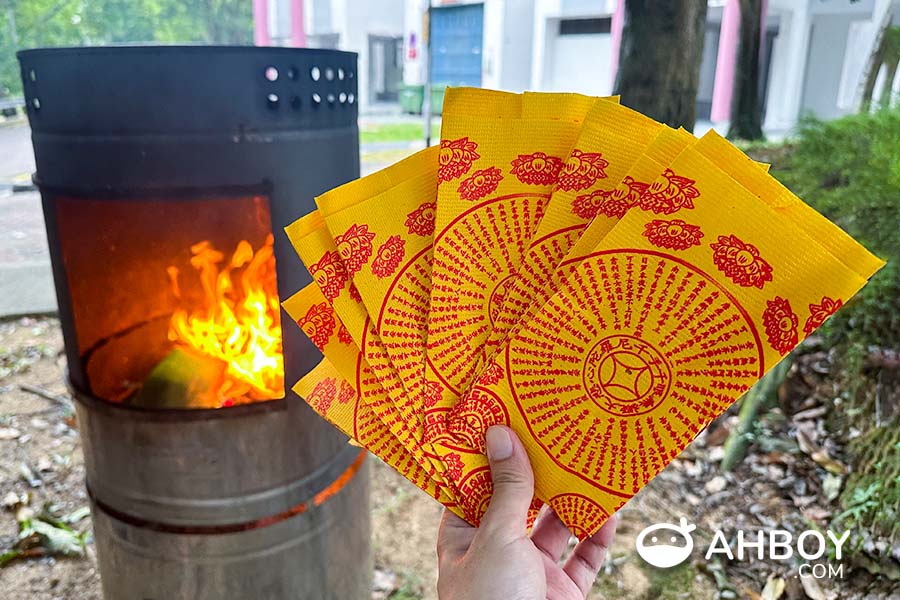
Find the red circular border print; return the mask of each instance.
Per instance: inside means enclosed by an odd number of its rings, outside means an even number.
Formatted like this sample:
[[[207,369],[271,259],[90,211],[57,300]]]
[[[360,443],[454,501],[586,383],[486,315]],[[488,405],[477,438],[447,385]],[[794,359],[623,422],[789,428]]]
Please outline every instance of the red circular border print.
[[[600,408],[615,415],[632,416],[643,414],[656,408],[668,396],[672,383],[671,367],[661,353],[648,342],[630,335],[611,335],[599,340],[589,352],[584,362],[583,373],[583,383],[587,392]]]
[[[557,295],[551,297],[535,315],[519,329],[506,350],[503,364],[519,417],[550,461],[599,490],[625,499],[635,493],[681,451],[709,423],[764,374],[763,346],[756,324],[734,296],[712,276],[677,256],[647,249],[618,249],[594,253],[579,261],[569,261]]]

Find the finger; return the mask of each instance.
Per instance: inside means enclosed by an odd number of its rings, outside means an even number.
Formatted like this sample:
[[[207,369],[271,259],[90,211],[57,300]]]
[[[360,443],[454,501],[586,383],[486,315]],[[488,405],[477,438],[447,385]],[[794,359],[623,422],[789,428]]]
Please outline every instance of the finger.
[[[480,529],[488,531],[490,536],[500,543],[508,542],[525,535],[528,510],[532,500],[534,488],[532,469],[525,449],[512,430],[504,426],[493,426],[487,430],[486,441],[493,485],[493,493],[490,504],[481,522]]]
[[[616,522],[616,516],[612,515],[596,534],[576,545],[575,549],[564,565],[563,570],[585,596],[591,588],[601,567],[615,536]]]
[[[453,559],[462,555],[467,551],[476,532],[475,528],[449,510],[444,509],[437,540],[437,552],[439,561],[448,558]]]
[[[547,506],[542,512],[532,530],[531,539],[535,546],[554,562],[559,561],[566,549],[571,535],[567,528],[553,511]]]

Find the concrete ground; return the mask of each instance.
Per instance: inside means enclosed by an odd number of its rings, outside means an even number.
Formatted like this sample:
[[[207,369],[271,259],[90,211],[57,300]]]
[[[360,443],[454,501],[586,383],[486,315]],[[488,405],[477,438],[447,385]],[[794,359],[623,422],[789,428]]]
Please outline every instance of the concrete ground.
[[[29,129],[25,123],[5,123],[0,128],[0,317],[14,315],[56,312],[56,302],[39,193],[29,186],[30,175],[35,169]]]

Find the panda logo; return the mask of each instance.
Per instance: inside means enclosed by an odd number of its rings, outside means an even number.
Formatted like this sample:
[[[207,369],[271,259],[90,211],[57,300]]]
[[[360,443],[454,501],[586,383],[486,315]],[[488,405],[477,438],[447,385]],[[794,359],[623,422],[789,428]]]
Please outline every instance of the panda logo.
[[[660,568],[669,568],[678,565],[687,560],[693,549],[693,538],[689,533],[696,529],[696,525],[688,523],[686,518],[682,517],[679,525],[667,523],[654,524],[641,531],[636,540],[636,549],[638,553],[648,564]]]

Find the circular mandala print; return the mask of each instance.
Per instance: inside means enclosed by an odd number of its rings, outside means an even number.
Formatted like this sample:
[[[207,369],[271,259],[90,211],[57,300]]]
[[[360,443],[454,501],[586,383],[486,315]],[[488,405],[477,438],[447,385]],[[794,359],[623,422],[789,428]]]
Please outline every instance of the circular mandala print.
[[[404,404],[398,407],[402,415],[407,416],[427,398],[423,385],[426,336],[428,324],[430,279],[431,245],[414,254],[394,275],[392,283],[384,299],[375,325],[378,343],[374,348],[364,343],[363,352],[374,370],[383,363],[395,372],[404,385]]]
[[[550,506],[560,519],[581,540],[588,538],[595,533],[609,517],[609,513],[598,504],[589,498],[577,493],[555,495],[549,502]]]
[[[471,470],[458,485],[461,495],[461,501],[464,505],[463,510],[469,523],[477,526],[489,505],[493,490],[489,466]]]
[[[488,427],[499,424],[508,425],[509,421],[508,415],[502,402],[496,394],[483,388],[475,387],[460,400],[448,413],[446,423],[447,432],[457,441],[463,443],[465,448],[473,448],[483,453],[487,452],[484,440]]]
[[[510,285],[516,274],[511,274],[499,281],[490,295],[488,303],[488,317],[492,325],[496,322],[505,299]]]
[[[540,220],[547,198],[541,194],[517,194],[488,200],[461,214],[441,232],[436,233],[432,269],[430,275],[431,294],[428,315],[428,360],[433,370],[447,388],[457,394],[471,383],[478,362],[472,358],[480,355],[492,326],[492,301],[497,307],[509,283],[503,281],[515,271]],[[500,310],[494,309],[494,318]],[[387,298],[388,303],[398,300]]]
[[[512,383],[515,406],[529,426],[530,432],[553,462],[599,489],[623,497],[633,494],[683,449],[710,422],[764,373],[762,344],[755,323],[731,294],[708,274],[677,257],[651,250],[617,250],[597,253],[572,266],[557,293],[520,330],[505,354],[506,374]]]
[[[664,357],[655,347],[641,339],[630,335],[615,335],[602,338],[589,352],[584,364],[583,377],[584,387],[590,397],[603,409],[615,415],[634,415],[647,412],[658,406],[668,394],[671,386],[671,368]]]

